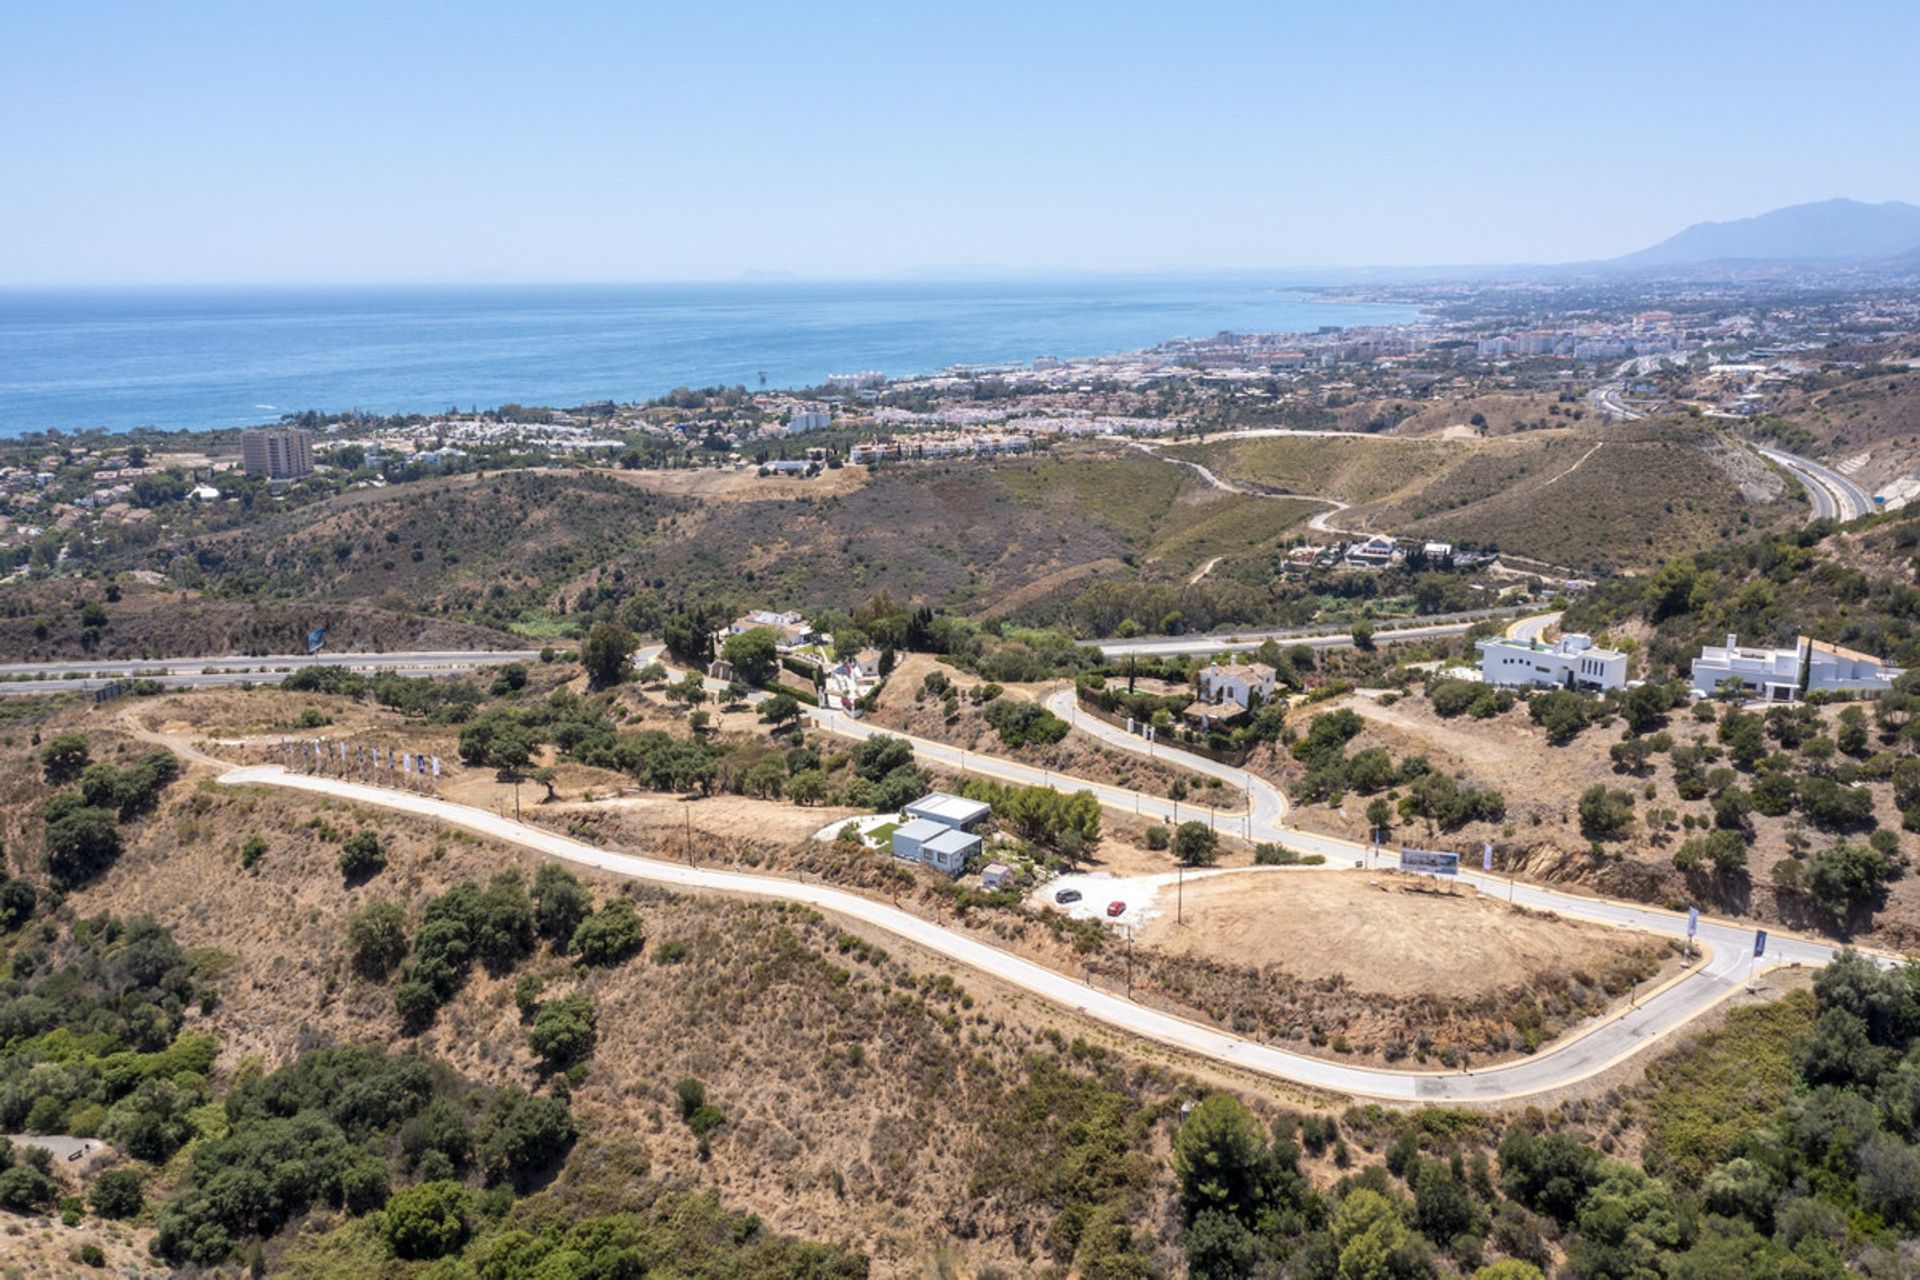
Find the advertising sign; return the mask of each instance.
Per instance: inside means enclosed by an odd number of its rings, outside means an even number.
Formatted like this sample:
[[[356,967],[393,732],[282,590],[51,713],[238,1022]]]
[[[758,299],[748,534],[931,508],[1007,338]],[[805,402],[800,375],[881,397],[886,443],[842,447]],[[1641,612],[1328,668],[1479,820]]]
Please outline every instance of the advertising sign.
[[[1459,857],[1458,853],[1403,848],[1400,852],[1400,865],[1403,870],[1428,874],[1457,875],[1459,870]]]

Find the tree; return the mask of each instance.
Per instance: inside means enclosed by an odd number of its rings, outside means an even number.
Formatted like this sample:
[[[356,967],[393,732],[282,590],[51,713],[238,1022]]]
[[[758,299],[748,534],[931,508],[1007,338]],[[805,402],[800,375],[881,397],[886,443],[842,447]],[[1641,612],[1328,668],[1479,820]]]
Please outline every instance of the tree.
[[[1265,1203],[1268,1154],[1265,1138],[1257,1121],[1235,1097],[1217,1092],[1199,1103],[1181,1125],[1174,1139],[1173,1164],[1185,1217],[1191,1222],[1208,1209],[1218,1211],[1244,1222],[1251,1222]]]
[[[1483,1267],[1474,1272],[1471,1280],[1544,1280],[1543,1274],[1539,1268],[1530,1262],[1514,1259],[1504,1259]]]
[[[94,1181],[89,1198],[94,1212],[101,1217],[111,1219],[125,1219],[137,1215],[144,1206],[141,1176],[132,1169],[113,1169],[100,1174]]]
[[[75,780],[91,762],[89,742],[85,736],[75,731],[56,735],[45,743],[40,753],[45,780],[52,785],[59,786]]]
[[[1647,734],[1657,729],[1665,722],[1667,713],[1673,706],[1671,692],[1666,685],[1649,682],[1630,689],[1621,701],[1621,709],[1628,728],[1635,735]]]
[[[84,885],[105,871],[120,856],[121,844],[113,813],[105,808],[87,804],[77,792],[62,792],[48,802],[45,812],[45,841],[49,875],[56,889],[70,889]]]
[[[340,872],[349,881],[365,880],[386,868],[387,860],[379,835],[371,830],[364,829],[345,839],[338,861]]]
[[[564,1069],[582,1060],[592,1052],[595,1037],[596,1015],[593,1002],[589,996],[577,993],[546,1002],[540,1006],[528,1035],[530,1048],[551,1068]]]
[[[475,1129],[475,1153],[481,1169],[490,1181],[523,1184],[527,1178],[562,1158],[577,1134],[568,1104],[558,1098],[530,1095],[514,1085],[496,1093]]]
[[[768,682],[778,668],[777,638],[770,628],[756,627],[727,638],[722,647],[722,656],[740,678],[749,684],[757,686]]]
[[[618,684],[626,678],[629,657],[638,643],[630,631],[616,623],[603,621],[594,625],[580,647],[581,662],[593,689],[607,688]]]
[[[854,770],[857,775],[870,781],[878,782],[900,767],[913,764],[913,748],[905,739],[885,734],[877,734],[862,742],[854,751],[852,761]]]
[[[1217,835],[1206,823],[1198,821],[1185,821],[1176,828],[1173,839],[1173,852],[1179,861],[1188,866],[1200,866],[1211,865],[1217,857]]]
[[[801,705],[792,695],[782,692],[774,695],[763,702],[759,714],[761,720],[777,727],[799,719],[802,713]]]
[[[639,951],[645,941],[642,926],[630,902],[623,898],[615,898],[598,912],[582,921],[573,935],[572,949],[586,965],[607,966],[621,962]]]
[[[1533,722],[1545,730],[1550,741],[1558,743],[1570,740],[1591,723],[1595,706],[1592,698],[1566,690],[1553,690],[1535,695],[1529,700],[1529,714]]]
[[[349,918],[348,943],[355,971],[374,981],[384,980],[405,957],[408,947],[405,913],[399,904],[389,901],[381,901],[369,905]]]
[[[384,1217],[384,1234],[395,1255],[405,1259],[428,1260],[443,1257],[460,1249],[470,1236],[471,1195],[457,1182],[443,1180],[423,1183],[397,1191],[387,1202]]]
[[[1331,1229],[1338,1252],[1337,1280],[1391,1280],[1408,1273],[1407,1256],[1415,1247],[1413,1238],[1390,1200],[1378,1192],[1361,1186],[1349,1192],[1334,1215]]]
[[[537,873],[532,889],[535,927],[540,936],[549,940],[557,952],[567,950],[578,926],[591,909],[591,895],[571,872],[557,864],[545,863]]]
[[[1805,878],[1808,891],[1815,900],[1835,915],[1845,915],[1854,908],[1872,903],[1891,874],[1885,858],[1869,845],[1857,845],[1842,841],[1828,851],[1810,860]]]
[[[1613,839],[1623,835],[1631,828],[1634,818],[1634,800],[1632,795],[1624,790],[1609,788],[1602,784],[1595,784],[1584,791],[1577,802],[1583,832],[1593,839]]]
[[[550,803],[556,800],[555,783],[557,779],[557,770],[549,765],[534,770],[531,775],[532,780],[546,788],[542,803]]]
[[[1362,651],[1372,651],[1375,646],[1375,629],[1369,621],[1362,619],[1354,621],[1349,631],[1350,638],[1355,649]]]
[[[1413,1178],[1415,1227],[1431,1240],[1445,1242],[1472,1229],[1476,1221],[1473,1205],[1461,1183],[1453,1176],[1447,1164],[1439,1160],[1423,1160]]]
[[[786,787],[788,798],[801,805],[819,804],[825,797],[827,789],[824,772],[816,768],[802,770],[793,774],[788,781]]]

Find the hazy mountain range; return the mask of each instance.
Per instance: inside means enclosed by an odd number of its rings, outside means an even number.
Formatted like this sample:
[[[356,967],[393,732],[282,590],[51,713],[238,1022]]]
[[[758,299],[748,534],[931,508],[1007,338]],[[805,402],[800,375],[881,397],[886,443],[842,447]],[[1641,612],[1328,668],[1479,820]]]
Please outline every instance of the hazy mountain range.
[[[1612,260],[1606,265],[1627,268],[1662,268],[1720,263],[1872,261],[1899,258],[1908,261],[1920,254],[1920,206],[1894,201],[1872,204],[1843,198],[1786,207],[1735,221],[1698,223],[1653,246]]]

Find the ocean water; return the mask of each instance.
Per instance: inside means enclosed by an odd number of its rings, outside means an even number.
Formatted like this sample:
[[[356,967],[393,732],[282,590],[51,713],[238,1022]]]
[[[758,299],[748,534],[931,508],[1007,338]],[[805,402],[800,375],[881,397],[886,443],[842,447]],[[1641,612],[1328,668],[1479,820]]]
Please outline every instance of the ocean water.
[[[669,285],[0,292],[0,437],[41,429],[219,428],[257,423],[299,410],[405,412],[517,403],[556,405],[646,398],[683,385],[807,386],[833,373],[873,369],[898,377],[933,372],[952,364],[1107,354],[1219,331],[1308,331],[1327,325],[1398,323],[1415,318],[1412,308],[1319,300],[1304,293],[1257,281],[1082,280],[1073,282]]]

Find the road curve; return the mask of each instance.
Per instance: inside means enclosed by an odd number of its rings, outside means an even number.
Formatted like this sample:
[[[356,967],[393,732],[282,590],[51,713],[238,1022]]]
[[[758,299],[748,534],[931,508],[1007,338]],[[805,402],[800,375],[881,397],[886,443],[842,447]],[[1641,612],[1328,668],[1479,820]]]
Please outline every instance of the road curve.
[[[1809,496],[1816,519],[1830,518],[1844,523],[1873,513],[1875,505],[1869,495],[1853,482],[1826,466],[1776,448],[1756,444],[1752,447],[1763,457],[1777,464],[1794,476]]]
[[[220,785],[285,787],[428,818],[584,866],[676,888],[798,902],[882,928],[921,947],[1109,1025],[1180,1050],[1270,1076],[1344,1094],[1403,1102],[1497,1103],[1561,1087],[1611,1066],[1735,991],[1742,980],[1745,932],[1702,923],[1714,952],[1693,976],[1668,988],[1641,1005],[1544,1054],[1477,1072],[1402,1072],[1351,1065],[1309,1057],[1225,1033],[1084,984],[1071,977],[883,903],[827,885],[682,865],[609,851],[468,805],[331,778],[291,773],[276,765],[235,768],[219,777]]]

